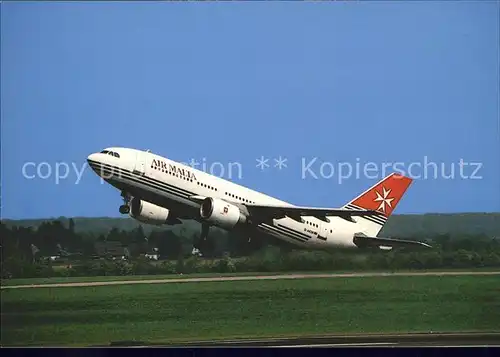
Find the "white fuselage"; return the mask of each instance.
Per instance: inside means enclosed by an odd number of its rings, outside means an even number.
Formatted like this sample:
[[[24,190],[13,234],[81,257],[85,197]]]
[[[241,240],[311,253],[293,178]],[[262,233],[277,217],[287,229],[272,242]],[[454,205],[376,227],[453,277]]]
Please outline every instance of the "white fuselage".
[[[269,204],[281,206],[293,206],[291,204],[223,179],[152,153],[128,148],[117,147],[105,149],[118,153],[119,157],[104,153],[95,153],[90,155],[88,159],[90,165],[102,178],[117,188],[154,204],[168,209],[181,219],[187,219],[200,220],[200,204],[188,198],[192,196],[201,196],[218,198],[237,205],[248,203],[260,204],[264,205]],[[256,227],[260,232],[305,248],[316,249],[325,249],[331,247],[355,248],[353,241],[353,234],[364,230],[357,224],[338,217],[331,217],[329,223],[313,217],[302,217],[304,222],[286,217],[259,224]]]

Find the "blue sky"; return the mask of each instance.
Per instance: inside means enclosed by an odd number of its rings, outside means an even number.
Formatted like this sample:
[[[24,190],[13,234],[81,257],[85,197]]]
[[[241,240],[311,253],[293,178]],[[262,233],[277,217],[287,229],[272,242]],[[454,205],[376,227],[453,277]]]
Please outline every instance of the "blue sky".
[[[295,204],[334,207],[343,204],[380,179],[381,171],[368,178],[362,173],[343,179],[325,169],[323,178],[319,169],[322,162],[338,171],[338,166],[372,163],[380,168],[383,163],[401,162],[406,170],[411,163],[430,161],[438,163],[438,177],[417,178],[394,213],[500,211],[500,144],[498,84],[499,2],[450,2],[398,2],[312,3],[291,2],[225,3],[21,3],[3,2],[1,9],[2,218],[28,218],[70,216],[118,216],[119,193],[85,168],[79,182],[75,169],[81,170],[88,155],[110,145],[148,149],[177,161],[205,160],[208,164],[238,162],[242,167],[241,177],[232,177],[236,182]],[[29,161],[39,166],[44,176],[50,166],[51,174],[47,179],[24,177],[22,167]],[[56,184],[55,166],[64,161],[71,171]],[[319,178],[302,177],[302,161],[307,165],[316,157],[312,170]],[[462,169],[466,179],[459,176],[458,160],[481,164],[478,171],[471,164]],[[264,155],[272,166],[262,170],[256,167],[256,159]],[[287,157],[287,167],[280,170],[273,166],[275,157]],[[455,165],[455,179],[444,179],[440,173],[442,164],[448,174]],[[36,174],[36,169],[30,166],[27,175]],[[424,171],[415,169],[413,175],[421,175]]]

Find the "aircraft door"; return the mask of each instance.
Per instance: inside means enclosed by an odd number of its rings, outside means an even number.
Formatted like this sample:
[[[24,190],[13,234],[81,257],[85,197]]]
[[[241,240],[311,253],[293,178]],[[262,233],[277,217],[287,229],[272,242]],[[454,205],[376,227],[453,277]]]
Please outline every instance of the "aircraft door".
[[[137,151],[136,154],[136,158],[134,166],[134,173],[142,176],[145,174],[146,160],[146,153],[145,153],[142,151]]]
[[[332,230],[332,226],[327,222],[322,221],[320,225],[320,228],[318,238],[319,238],[326,241],[332,235],[331,230]]]

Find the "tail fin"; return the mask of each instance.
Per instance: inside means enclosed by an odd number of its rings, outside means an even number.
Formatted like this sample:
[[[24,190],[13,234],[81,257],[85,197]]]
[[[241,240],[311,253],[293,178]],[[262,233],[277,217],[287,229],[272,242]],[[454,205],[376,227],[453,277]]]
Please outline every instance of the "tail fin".
[[[360,230],[368,235],[375,236],[379,233],[406,191],[412,182],[411,178],[394,173],[392,173],[345,205],[343,208],[351,210],[375,210],[381,213],[379,216],[369,216],[357,217],[356,220],[360,226]]]

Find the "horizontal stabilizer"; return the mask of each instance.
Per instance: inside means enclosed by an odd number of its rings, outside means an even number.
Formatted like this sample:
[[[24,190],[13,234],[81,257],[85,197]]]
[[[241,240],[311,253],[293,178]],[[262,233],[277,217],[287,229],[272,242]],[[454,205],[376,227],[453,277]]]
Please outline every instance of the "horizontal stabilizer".
[[[354,244],[361,248],[368,247],[381,247],[379,246],[388,247],[393,247],[395,248],[400,247],[417,246],[429,248],[433,248],[431,246],[425,243],[416,241],[408,240],[404,240],[388,238],[374,237],[369,237],[361,233],[356,233],[354,236]]]

